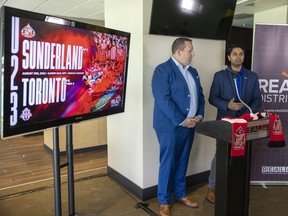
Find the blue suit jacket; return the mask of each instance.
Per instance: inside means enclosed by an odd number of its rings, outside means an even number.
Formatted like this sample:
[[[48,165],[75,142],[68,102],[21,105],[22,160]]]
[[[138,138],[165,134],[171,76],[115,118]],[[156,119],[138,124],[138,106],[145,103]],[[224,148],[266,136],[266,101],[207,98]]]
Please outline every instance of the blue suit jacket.
[[[185,120],[189,111],[190,105],[190,93],[185,79],[180,71],[172,59],[171,57],[169,60],[157,66],[154,72],[152,80],[152,92],[155,99],[154,106],[154,114],[153,125],[154,129],[163,132],[170,132],[175,131],[178,126]],[[205,102],[203,92],[198,73],[196,69],[190,66],[188,70],[192,75],[195,81],[198,97],[198,109],[196,115],[200,115],[204,117],[204,106]]]
[[[233,111],[228,109],[228,104],[231,99],[236,97],[237,94],[234,82],[234,76],[232,72],[227,69],[215,73],[213,81],[211,87],[210,91],[209,100],[210,104],[211,104],[217,108],[217,119],[222,119],[220,118],[224,116],[237,117],[245,113],[249,113],[249,109],[245,107],[238,111]],[[262,102],[261,93],[259,87],[259,83],[257,74],[251,71],[244,68],[244,78],[242,90],[241,96],[242,95],[241,99],[251,108],[253,113],[258,112]]]

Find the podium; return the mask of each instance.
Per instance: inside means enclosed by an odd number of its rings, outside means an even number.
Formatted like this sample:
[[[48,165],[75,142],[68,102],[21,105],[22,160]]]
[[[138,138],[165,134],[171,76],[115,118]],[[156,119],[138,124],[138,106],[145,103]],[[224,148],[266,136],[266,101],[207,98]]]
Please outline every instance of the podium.
[[[251,152],[253,140],[269,137],[269,119],[266,118],[247,122],[247,139],[245,152],[245,156],[237,157],[230,157],[232,134],[232,124],[229,122],[220,120],[210,121],[206,121],[196,124],[196,133],[202,134],[216,139],[216,189],[215,187],[216,199],[214,212],[214,216],[249,216],[249,206],[250,166]]]

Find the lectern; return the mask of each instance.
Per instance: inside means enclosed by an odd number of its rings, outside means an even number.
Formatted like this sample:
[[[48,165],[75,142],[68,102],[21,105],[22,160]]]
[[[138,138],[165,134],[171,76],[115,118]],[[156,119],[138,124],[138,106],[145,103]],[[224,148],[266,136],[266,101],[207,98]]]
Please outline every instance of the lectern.
[[[210,121],[206,121],[196,124],[196,132],[216,139],[216,186],[215,190],[216,194],[216,198],[214,214],[216,216],[249,216],[249,197],[250,175],[250,163],[252,144],[253,140],[269,137],[269,118],[264,118],[259,120],[247,121],[247,142],[244,156],[232,157],[230,156],[232,137],[232,124],[229,122],[220,120]]]

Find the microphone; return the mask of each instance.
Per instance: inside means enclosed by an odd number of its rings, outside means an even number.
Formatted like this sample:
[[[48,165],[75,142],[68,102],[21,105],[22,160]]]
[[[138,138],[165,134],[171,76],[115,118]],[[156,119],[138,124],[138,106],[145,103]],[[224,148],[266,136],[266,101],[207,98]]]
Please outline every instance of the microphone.
[[[225,65],[222,67],[222,70],[226,70],[230,72],[235,76],[237,76],[237,74],[238,72],[232,70],[229,66]]]

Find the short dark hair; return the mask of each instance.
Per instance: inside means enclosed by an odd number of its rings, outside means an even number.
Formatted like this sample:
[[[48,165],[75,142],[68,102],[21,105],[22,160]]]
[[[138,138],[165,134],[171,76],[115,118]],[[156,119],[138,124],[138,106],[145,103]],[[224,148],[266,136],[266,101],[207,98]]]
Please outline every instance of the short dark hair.
[[[227,50],[227,54],[229,57],[231,53],[234,48],[241,48],[245,54],[245,50],[244,47],[238,44],[232,44]]]
[[[192,42],[192,40],[188,38],[186,38],[180,37],[182,38],[178,38],[173,42],[172,47],[172,54],[174,54],[178,49],[183,50],[185,47],[185,42]]]

